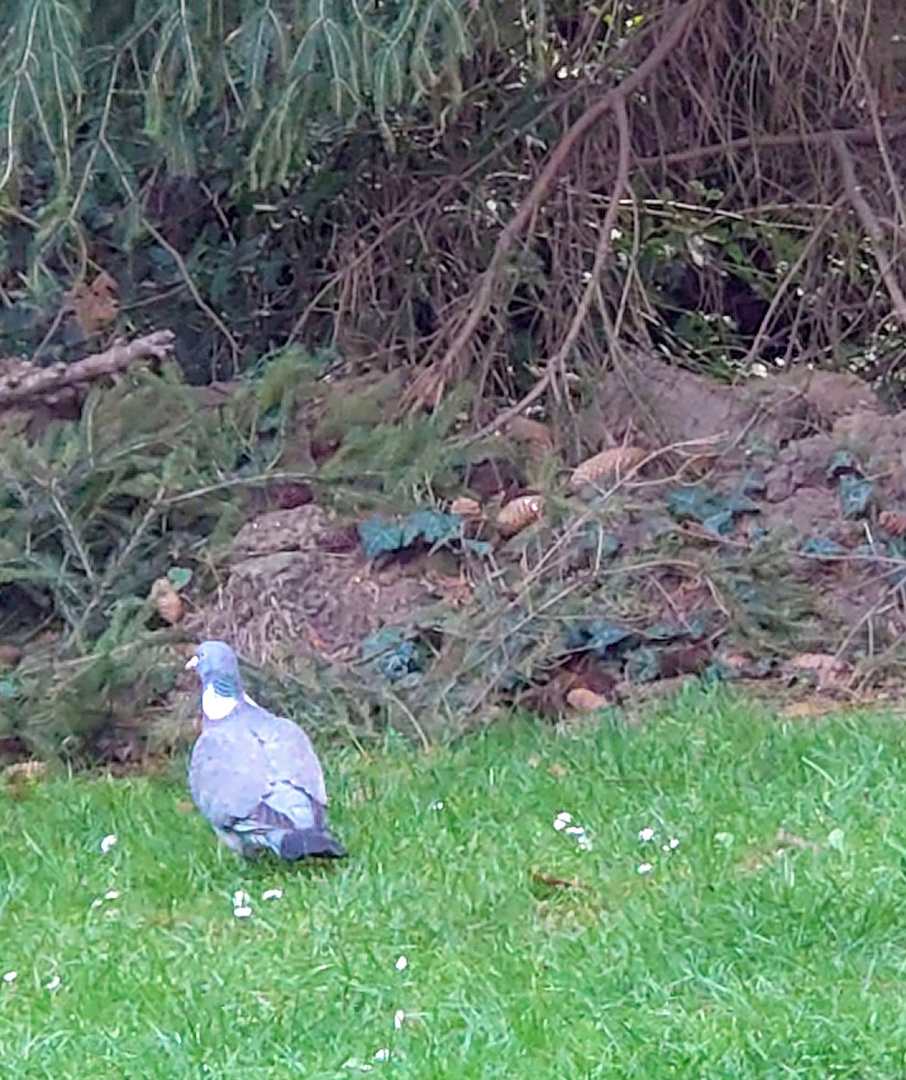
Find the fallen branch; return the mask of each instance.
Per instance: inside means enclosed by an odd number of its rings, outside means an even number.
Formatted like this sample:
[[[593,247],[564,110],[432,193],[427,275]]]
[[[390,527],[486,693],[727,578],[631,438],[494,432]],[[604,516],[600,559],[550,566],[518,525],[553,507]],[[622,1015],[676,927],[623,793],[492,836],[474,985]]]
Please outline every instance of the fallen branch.
[[[500,234],[488,267],[481,275],[474,300],[442,358],[422,370],[408,390],[406,400],[411,410],[437,404],[459,357],[463,355],[472,337],[491,305],[495,288],[509,251],[528,226],[576,147],[592,128],[619,102],[625,103],[645,82],[675,49],[711,0],[687,0],[674,18],[672,23],[648,56],[635,70],[588,108],[567,131],[552,153],[538,178]]]
[[[39,367],[28,361],[6,361],[16,366],[0,375],[0,410],[46,398],[63,390],[75,387],[115,373],[142,359],[164,360],[171,356],[174,334],[169,330],[160,330],[126,344],[118,343],[105,351],[68,364],[57,363],[47,367]]]

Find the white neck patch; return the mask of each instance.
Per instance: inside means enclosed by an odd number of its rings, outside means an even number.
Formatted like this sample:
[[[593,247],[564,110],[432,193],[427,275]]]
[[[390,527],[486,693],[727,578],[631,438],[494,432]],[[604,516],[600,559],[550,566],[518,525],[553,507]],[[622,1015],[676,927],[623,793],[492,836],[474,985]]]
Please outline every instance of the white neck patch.
[[[207,719],[215,721],[221,720],[231,713],[239,702],[235,697],[219,695],[213,685],[210,684],[204,688],[202,696],[202,711]]]

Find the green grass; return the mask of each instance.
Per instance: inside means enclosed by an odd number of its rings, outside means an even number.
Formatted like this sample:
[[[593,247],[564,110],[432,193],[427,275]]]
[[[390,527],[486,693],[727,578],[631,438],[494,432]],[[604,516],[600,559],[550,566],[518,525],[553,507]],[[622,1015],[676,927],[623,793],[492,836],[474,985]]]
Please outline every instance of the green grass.
[[[170,780],[49,780],[22,801],[0,795],[0,972],[18,971],[15,983],[0,983],[0,1077],[11,1078],[344,1078],[361,1073],[397,1078],[786,1077],[900,1077],[906,1074],[906,773],[901,722],[877,717],[826,723],[784,722],[723,695],[689,693],[633,731],[609,724],[571,736],[519,721],[427,756],[394,742],[373,758],[350,753],[328,758],[335,828],[354,854],[347,863],[327,867],[246,866],[218,845],[205,823],[186,807],[181,770]],[[551,822],[564,809],[593,835],[590,852]],[[234,918],[231,896],[239,887],[251,894],[252,917]],[[816,846],[777,849],[780,827]],[[545,884],[532,873],[579,881],[577,887]],[[657,843],[640,844],[638,832],[655,827]],[[110,832],[119,842],[104,856],[99,843]],[[263,890],[282,887],[283,899],[264,902]],[[672,836],[681,842],[669,855],[661,847]]]

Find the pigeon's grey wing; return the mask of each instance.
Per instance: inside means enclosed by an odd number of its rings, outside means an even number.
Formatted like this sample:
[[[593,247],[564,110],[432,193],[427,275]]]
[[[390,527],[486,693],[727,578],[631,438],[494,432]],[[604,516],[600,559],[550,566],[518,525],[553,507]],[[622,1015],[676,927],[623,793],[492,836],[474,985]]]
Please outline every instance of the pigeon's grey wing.
[[[189,778],[190,791],[197,806],[212,824],[222,827],[251,816],[269,790],[269,764],[261,744],[246,725],[236,723],[232,719],[208,727],[197,740],[190,759]]]
[[[241,710],[250,728],[261,742],[261,746],[268,763],[268,775],[271,782],[284,781],[302,790],[323,806],[327,805],[328,798],[322,766],[307,734],[293,721],[275,715],[260,707],[246,706]]]

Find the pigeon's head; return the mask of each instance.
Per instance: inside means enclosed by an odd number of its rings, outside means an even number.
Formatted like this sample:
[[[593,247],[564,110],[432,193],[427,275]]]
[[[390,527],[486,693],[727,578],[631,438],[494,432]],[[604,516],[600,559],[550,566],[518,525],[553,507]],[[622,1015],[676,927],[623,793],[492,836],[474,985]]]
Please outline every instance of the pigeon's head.
[[[185,666],[197,671],[204,689],[212,687],[217,694],[224,698],[240,699],[242,692],[242,684],[237,660],[234,652],[226,643],[215,640],[208,640],[200,644],[195,653]]]

